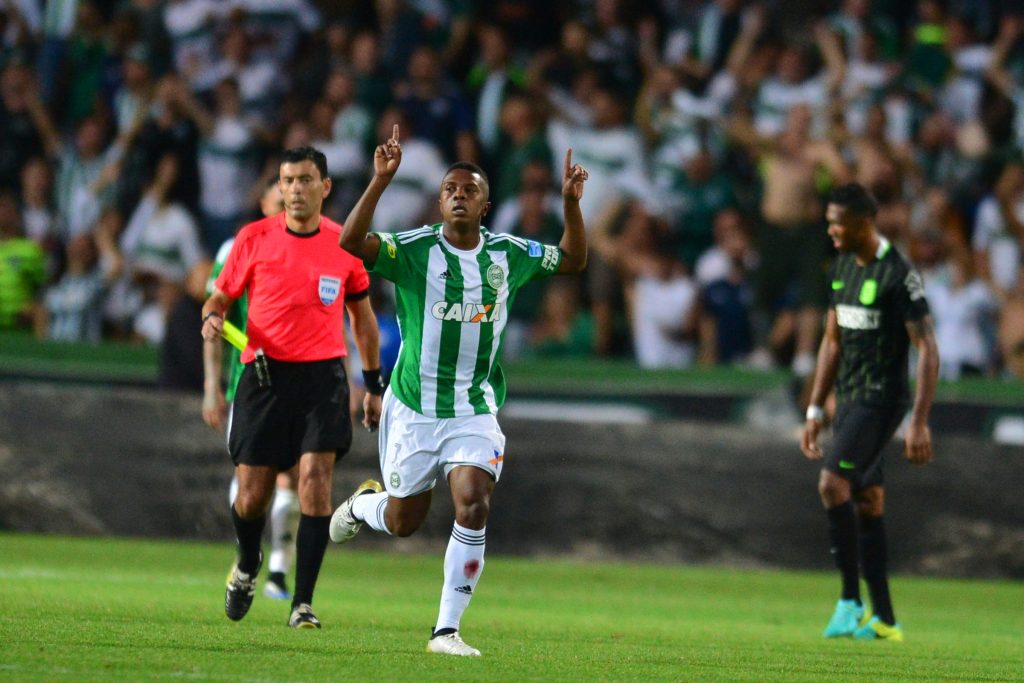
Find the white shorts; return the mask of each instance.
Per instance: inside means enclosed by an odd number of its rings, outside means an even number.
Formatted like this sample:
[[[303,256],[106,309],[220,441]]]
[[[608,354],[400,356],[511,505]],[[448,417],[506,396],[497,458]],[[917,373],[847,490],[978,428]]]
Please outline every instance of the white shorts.
[[[505,438],[494,415],[488,414],[449,418],[433,418],[417,413],[397,399],[389,388],[384,394],[379,432],[379,446],[381,470],[388,495],[398,498],[405,498],[433,489],[440,474],[446,476],[457,466],[467,465],[477,467],[490,473],[496,482],[500,479],[504,456]]]

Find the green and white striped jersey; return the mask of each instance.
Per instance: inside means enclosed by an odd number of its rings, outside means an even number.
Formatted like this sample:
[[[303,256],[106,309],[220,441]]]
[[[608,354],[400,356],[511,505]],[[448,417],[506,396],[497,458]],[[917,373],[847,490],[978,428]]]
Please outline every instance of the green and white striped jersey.
[[[444,238],[440,224],[397,233],[375,232],[382,244],[372,271],[395,283],[398,321],[402,340],[398,359],[391,381],[391,389],[401,402],[425,416],[446,418],[498,412],[505,399],[506,384],[499,360],[509,309],[519,288],[532,280],[555,273],[563,257],[559,248],[506,234],[493,234],[481,227],[481,239],[475,250],[458,250]]]

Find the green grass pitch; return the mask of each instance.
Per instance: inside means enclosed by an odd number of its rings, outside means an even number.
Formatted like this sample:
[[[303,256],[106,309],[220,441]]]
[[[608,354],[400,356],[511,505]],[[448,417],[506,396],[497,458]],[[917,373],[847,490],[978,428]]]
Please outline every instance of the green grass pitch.
[[[443,547],[434,555],[382,554],[351,547],[328,549],[314,606],[325,627],[321,632],[286,629],[287,605],[257,596],[247,619],[233,624],[223,614],[223,582],[232,553],[229,543],[217,544],[0,534],[0,680],[19,680],[430,681],[1024,681],[1024,586],[1018,583],[896,577],[892,591],[908,639],[904,643],[825,641],[819,636],[834,604],[837,581],[831,574],[490,557],[474,600],[463,621],[463,635],[485,655],[469,660],[426,654],[423,648],[436,614]]]

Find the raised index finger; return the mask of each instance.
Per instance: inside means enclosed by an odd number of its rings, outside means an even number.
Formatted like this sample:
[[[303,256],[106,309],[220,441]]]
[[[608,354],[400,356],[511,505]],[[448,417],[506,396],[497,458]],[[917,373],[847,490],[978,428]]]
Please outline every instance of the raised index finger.
[[[398,124],[394,124],[393,128],[393,132],[392,139],[396,142],[400,141],[399,140],[399,126]]]
[[[568,177],[570,173],[572,152],[572,148],[568,148],[565,158],[564,165],[564,177]]]

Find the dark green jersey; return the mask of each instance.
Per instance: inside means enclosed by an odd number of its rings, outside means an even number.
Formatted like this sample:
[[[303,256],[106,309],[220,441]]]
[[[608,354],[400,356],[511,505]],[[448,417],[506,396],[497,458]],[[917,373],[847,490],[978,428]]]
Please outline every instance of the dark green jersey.
[[[853,401],[866,404],[889,405],[907,401],[909,397],[908,364],[909,337],[905,322],[919,320],[929,313],[921,277],[899,252],[883,239],[874,260],[864,266],[858,265],[853,254],[840,254],[830,268],[831,306],[835,312],[840,334],[841,353],[836,385],[837,396],[840,402]]]

